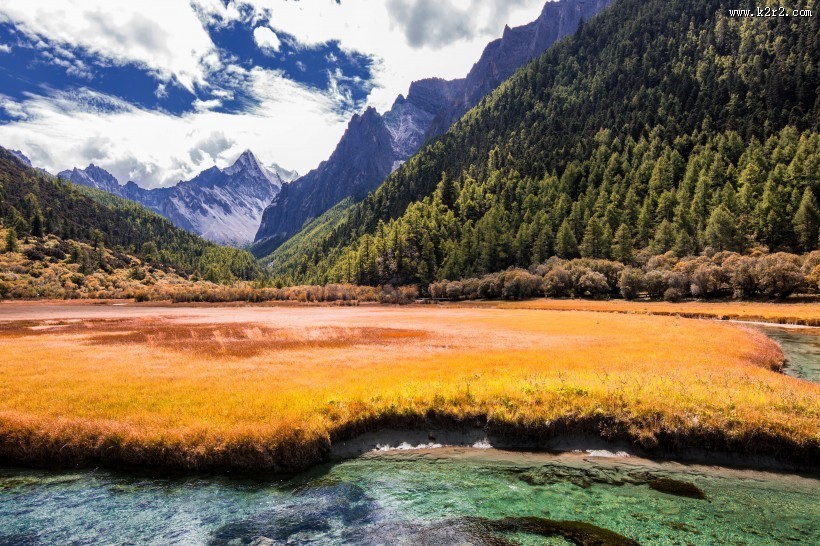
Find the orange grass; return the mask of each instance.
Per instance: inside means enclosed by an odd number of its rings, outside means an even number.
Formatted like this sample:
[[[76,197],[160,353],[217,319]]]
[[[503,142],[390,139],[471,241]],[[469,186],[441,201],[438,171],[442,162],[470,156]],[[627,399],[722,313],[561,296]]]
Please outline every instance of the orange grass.
[[[761,334],[732,325],[655,316],[522,310],[434,308],[195,308],[95,307],[93,320],[76,320],[89,306],[32,306],[29,320],[0,323],[0,459],[27,464],[143,464],[199,469],[301,469],[326,457],[331,442],[380,425],[424,426],[432,421],[484,425],[496,432],[542,437],[568,432],[594,433],[609,439],[626,439],[648,449],[697,447],[768,454],[815,464],[820,453],[820,386],[771,372],[783,362],[779,348]]]
[[[652,314],[666,316],[678,316],[694,318],[713,318],[723,320],[755,321],[797,325],[820,326],[820,301],[801,303],[728,301],[716,302],[646,302],[619,300],[610,300],[602,301],[575,299],[536,299],[518,302],[484,301],[464,302],[452,305],[501,308],[510,309],[531,309],[564,311],[568,310],[639,314]]]

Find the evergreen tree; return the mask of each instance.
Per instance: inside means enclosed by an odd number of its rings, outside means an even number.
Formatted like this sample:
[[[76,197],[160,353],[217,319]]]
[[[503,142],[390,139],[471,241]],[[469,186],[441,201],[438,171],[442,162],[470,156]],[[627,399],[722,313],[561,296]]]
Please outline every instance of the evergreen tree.
[[[677,256],[682,257],[693,255],[696,251],[696,246],[693,238],[686,230],[678,230],[678,232],[673,249],[674,252]]]
[[[676,241],[676,234],[673,224],[667,220],[664,220],[658,227],[651,246],[653,253],[658,254],[662,254],[672,250]]]
[[[717,251],[732,250],[736,249],[736,239],[737,235],[736,220],[734,216],[725,205],[721,205],[712,212],[708,221],[705,233],[706,242]]]
[[[589,258],[608,258],[611,245],[611,237],[607,237],[606,231],[603,222],[599,216],[594,216],[588,223],[579,249],[582,257]]]
[[[16,252],[18,249],[17,233],[15,228],[13,226],[8,228],[6,235],[6,252]]]
[[[555,251],[557,256],[564,259],[569,259],[578,257],[578,247],[577,240],[570,225],[568,220],[564,220],[559,229],[556,236]]]
[[[631,232],[629,228],[626,224],[621,224],[615,234],[612,246],[611,253],[612,259],[625,264],[631,264],[634,257],[634,247]]]
[[[802,199],[795,215],[793,223],[800,247],[805,252],[809,252],[818,248],[818,238],[820,235],[820,212],[816,198],[812,189],[807,186],[803,193]]]

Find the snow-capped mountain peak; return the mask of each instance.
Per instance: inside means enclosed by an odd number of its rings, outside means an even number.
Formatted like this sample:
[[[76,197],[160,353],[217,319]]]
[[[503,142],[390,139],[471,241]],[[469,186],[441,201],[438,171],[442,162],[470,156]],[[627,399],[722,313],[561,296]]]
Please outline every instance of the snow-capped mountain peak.
[[[264,177],[267,181],[273,185],[281,188],[283,181],[276,173],[269,170],[261,164],[251,150],[245,150],[232,165],[222,170],[224,174],[230,177],[243,173],[253,178]]]
[[[104,190],[119,196],[136,201],[166,217],[179,227],[196,233],[217,243],[241,246],[251,242],[259,226],[264,209],[282,189],[283,181],[277,173],[265,168],[251,151],[247,150],[240,155],[232,165],[223,169],[212,167],[203,171],[190,181],[182,181],[175,186],[166,188],[144,189],[131,182],[123,186],[107,171],[92,164],[85,169],[75,169],[61,172],[59,176],[75,183]]]

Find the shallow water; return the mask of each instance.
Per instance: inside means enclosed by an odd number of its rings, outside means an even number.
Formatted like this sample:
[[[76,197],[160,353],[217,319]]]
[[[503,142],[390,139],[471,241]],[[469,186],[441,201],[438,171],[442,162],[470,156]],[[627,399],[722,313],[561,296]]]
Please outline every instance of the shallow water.
[[[760,329],[767,335],[779,343],[786,357],[787,361],[784,373],[791,376],[815,382],[820,382],[820,328],[804,328],[798,329],[792,328],[760,326]]]
[[[492,450],[448,449],[428,452],[373,455],[335,465],[327,465],[289,479],[259,481],[213,477],[176,479],[136,477],[112,472],[40,472],[8,469],[0,470],[0,544],[210,544],[214,545],[323,544],[570,544],[564,539],[500,533],[490,523],[500,518],[528,516],[586,522],[616,532],[642,544],[820,544],[820,480],[781,474],[655,463],[632,458],[595,458],[582,456],[511,453]],[[705,500],[654,491],[647,483],[665,477],[693,484],[704,492]]]

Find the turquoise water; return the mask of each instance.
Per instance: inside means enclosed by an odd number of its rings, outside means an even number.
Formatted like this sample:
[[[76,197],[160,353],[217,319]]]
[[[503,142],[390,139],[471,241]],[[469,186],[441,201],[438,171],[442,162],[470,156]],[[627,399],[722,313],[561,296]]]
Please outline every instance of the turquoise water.
[[[820,382],[820,328],[803,328],[799,329],[779,327],[759,327],[763,332],[780,344],[788,362],[783,372],[791,376],[815,382]]]
[[[515,527],[521,520],[499,520],[529,516],[544,518],[549,529],[557,528],[556,520],[592,523],[594,534],[609,530],[640,544],[745,544],[749,545],[820,544],[820,480],[792,475],[657,463],[630,458],[594,458],[578,455],[557,456],[481,450],[446,450],[374,455],[334,465],[327,465],[288,479],[249,480],[218,477],[161,478],[139,477],[106,471],[44,472],[0,469],[0,544],[29,545],[52,544],[202,544],[217,545],[326,544],[572,544],[563,535],[535,536]],[[662,477],[691,484],[706,496],[702,499],[675,495],[651,489]]]

